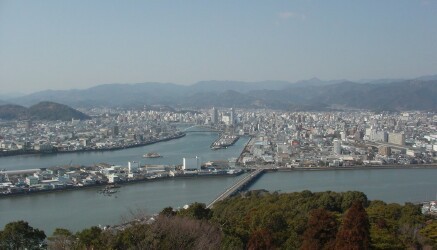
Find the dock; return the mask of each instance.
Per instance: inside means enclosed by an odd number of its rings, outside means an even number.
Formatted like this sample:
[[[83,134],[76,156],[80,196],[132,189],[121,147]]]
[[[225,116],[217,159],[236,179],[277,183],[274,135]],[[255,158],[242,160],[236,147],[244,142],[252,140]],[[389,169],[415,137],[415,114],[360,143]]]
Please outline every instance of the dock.
[[[235,135],[224,134],[220,134],[219,138],[212,143],[210,147],[210,148],[214,150],[219,149],[226,148],[233,145],[237,142],[240,137]]]
[[[207,206],[207,208],[211,208],[215,203],[223,200],[237,193],[250,185],[266,171],[266,169],[264,168],[259,168],[245,176],[241,179],[239,180],[230,187],[229,188],[210,203]]]

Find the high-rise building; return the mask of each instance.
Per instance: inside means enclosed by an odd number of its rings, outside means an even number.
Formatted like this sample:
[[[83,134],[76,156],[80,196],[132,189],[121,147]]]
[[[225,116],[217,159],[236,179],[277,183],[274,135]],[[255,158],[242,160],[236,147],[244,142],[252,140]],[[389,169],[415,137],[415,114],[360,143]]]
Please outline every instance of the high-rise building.
[[[30,120],[26,120],[25,123],[25,128],[26,130],[30,130],[30,129],[32,126],[32,121]]]
[[[346,141],[346,132],[342,131],[341,133],[340,131],[341,139],[342,141]]]
[[[214,106],[212,109],[211,122],[213,125],[217,125],[218,123],[218,112],[216,108]]]
[[[235,121],[234,113],[234,109],[232,107],[230,110],[230,125],[234,125]]]
[[[379,131],[374,134],[374,141],[381,142],[388,142],[388,133],[385,131]]]
[[[405,135],[402,133],[390,133],[388,138],[388,142],[393,144],[400,145],[404,146],[405,144]]]
[[[339,155],[341,154],[341,141],[337,139],[334,139],[333,144],[333,153]]]
[[[118,125],[116,125],[112,127],[112,135],[117,136],[119,135],[119,129]]]

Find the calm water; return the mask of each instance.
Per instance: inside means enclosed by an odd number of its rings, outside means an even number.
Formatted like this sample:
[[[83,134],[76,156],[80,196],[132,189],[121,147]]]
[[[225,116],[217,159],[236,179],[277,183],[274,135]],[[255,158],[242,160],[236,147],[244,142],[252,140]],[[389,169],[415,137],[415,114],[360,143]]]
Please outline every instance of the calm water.
[[[158,143],[146,146],[121,150],[101,152],[91,152],[71,153],[44,155],[29,155],[6,157],[0,158],[0,169],[6,168],[7,170],[20,169],[27,169],[49,167],[72,164],[75,165],[90,165],[103,162],[119,165],[127,165],[127,161],[136,161],[142,164],[160,164],[173,165],[182,164],[182,157],[189,157],[200,156],[202,161],[217,160],[226,160],[232,157],[238,157],[244,146],[248,140],[247,136],[239,139],[234,146],[221,150],[212,150],[209,148],[212,142],[218,138],[218,133],[188,133],[185,137],[165,142]],[[141,158],[146,152],[156,152],[162,155],[162,158]]]
[[[40,228],[50,234],[57,227],[63,227],[75,231],[94,225],[102,224],[103,225],[120,223],[123,217],[129,216],[131,212],[140,210],[150,214],[158,212],[167,206],[179,207],[196,201],[206,203],[211,201],[240,177],[208,177],[204,178],[187,178],[140,183],[132,185],[124,186],[116,196],[107,197],[97,193],[100,188],[16,197],[12,197],[0,199],[0,228],[12,220],[26,220],[33,226]],[[226,159],[233,157],[238,157],[249,138],[242,138],[233,146],[226,149],[213,151],[208,147],[217,137],[218,133],[188,133],[185,137],[178,139],[137,148],[115,151],[63,154],[39,156],[35,155],[21,156],[0,158],[0,168],[15,169],[21,169],[47,167],[68,164],[72,159],[74,164],[89,165],[95,163],[102,162],[127,165],[127,162],[135,160],[150,164],[182,164],[182,157],[200,156],[203,161]],[[145,159],[140,156],[147,152],[157,152],[164,156],[163,158],[151,159]]]
[[[43,229],[46,233],[51,234],[55,228],[60,227],[67,228],[74,231],[95,225],[117,224],[123,221],[123,217],[129,217],[133,213],[144,212],[150,215],[161,211],[163,207],[171,206],[176,208],[196,201],[206,203],[211,201],[240,177],[215,177],[193,178],[184,178],[141,183],[124,186],[114,195],[109,197],[98,193],[99,188],[66,192],[61,192],[28,196],[15,197],[0,199],[0,229],[9,222],[17,220],[24,220],[29,222],[31,226]]]
[[[405,202],[418,202],[432,199],[436,199],[437,189],[437,169],[368,169],[366,170],[343,170],[321,171],[306,171],[276,172],[266,174],[250,187],[251,190],[264,189],[271,191],[290,192],[309,190],[314,192],[331,190],[340,192],[342,191],[355,190],[364,192],[371,200],[378,199],[387,202],[393,202],[401,204]]]
[[[109,197],[97,193],[98,188],[74,191],[5,198],[0,199],[0,229],[9,222],[16,220],[26,220],[32,226],[45,230],[47,234],[51,234],[55,228],[61,227],[76,231],[94,225],[116,224],[122,222],[123,218],[139,211],[151,214],[158,212],[167,206],[180,207],[195,201],[206,203],[211,201],[240,177],[206,177],[202,178],[192,178],[174,179],[140,183],[122,187],[116,195]],[[320,191],[331,190],[336,191],[357,190],[365,192],[370,199],[380,199],[390,202],[420,201],[435,198],[437,187],[435,180],[437,169],[428,170],[423,169],[401,170],[353,170],[331,171],[304,171],[267,173],[253,185],[250,189],[265,189],[273,191],[278,190],[284,192],[305,190]],[[238,156],[249,138],[242,138],[234,146],[227,149],[213,151],[209,149],[210,144],[217,138],[217,133],[189,133],[186,137],[179,139],[138,148],[107,152],[100,152],[51,155],[43,156],[23,156],[0,158],[0,168],[19,169],[45,167],[68,164],[72,159],[74,164],[80,164],[89,165],[94,163],[103,162],[126,165],[127,161],[135,160],[151,164],[182,164],[182,157],[199,155],[203,161],[225,159]],[[165,157],[157,159],[144,159],[140,157],[146,152],[157,152]]]

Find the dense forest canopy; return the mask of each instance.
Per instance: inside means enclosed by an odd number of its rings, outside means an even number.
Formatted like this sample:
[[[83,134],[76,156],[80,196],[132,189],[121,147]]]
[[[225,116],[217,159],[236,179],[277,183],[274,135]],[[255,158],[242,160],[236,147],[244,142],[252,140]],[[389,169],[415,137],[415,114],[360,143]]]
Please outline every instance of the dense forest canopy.
[[[394,204],[387,204],[381,201],[369,201],[364,193],[354,191],[339,193],[329,191],[315,193],[308,191],[289,193],[270,193],[263,191],[251,191],[215,204],[212,209],[207,209],[204,204],[198,203],[191,204],[189,208],[176,211],[169,207],[163,209],[159,215],[155,217],[153,224],[134,221],[128,226],[104,230],[98,227],[93,227],[74,233],[66,229],[56,229],[52,236],[46,238],[44,232],[33,228],[26,222],[10,222],[0,233],[0,249],[146,249],[422,249],[426,247],[437,248],[437,219],[421,214],[419,205],[408,203],[404,205]]]

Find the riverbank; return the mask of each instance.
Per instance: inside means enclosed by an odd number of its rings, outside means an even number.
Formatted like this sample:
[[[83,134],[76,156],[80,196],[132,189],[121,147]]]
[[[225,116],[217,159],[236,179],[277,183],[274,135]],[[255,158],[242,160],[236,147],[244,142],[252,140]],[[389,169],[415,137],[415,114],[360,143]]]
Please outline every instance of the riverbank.
[[[325,171],[346,170],[356,170],[377,169],[437,169],[437,163],[433,164],[419,164],[397,165],[372,165],[362,166],[336,167],[329,167],[307,168],[284,168],[266,169],[266,171],[274,171],[272,172],[280,171],[278,172],[285,171]]]
[[[33,150],[19,151],[6,151],[0,152],[0,158],[5,157],[25,155],[44,155],[61,154],[74,153],[95,152],[99,152],[114,151],[132,148],[141,147],[154,144],[156,143],[168,141],[178,139],[186,136],[186,133],[181,133],[174,136],[155,140],[151,141],[145,142],[129,145],[110,147],[112,148],[93,148],[76,150],[62,151],[57,150],[49,151],[37,151]]]
[[[245,153],[248,152],[250,152],[249,147],[251,147],[253,143],[254,139],[254,137],[250,136],[250,138],[245,145],[243,149],[239,155],[239,156],[236,162],[236,165],[242,165],[243,158]]]

